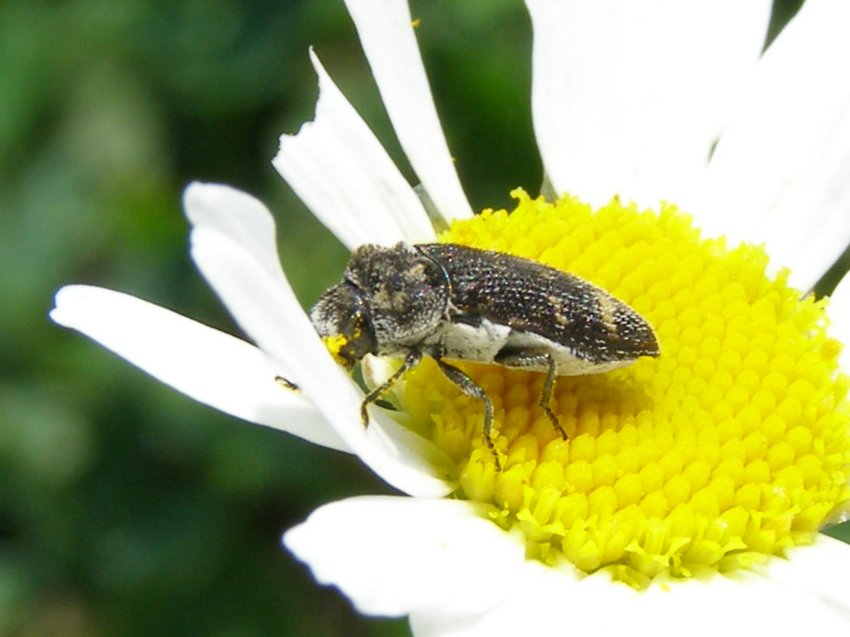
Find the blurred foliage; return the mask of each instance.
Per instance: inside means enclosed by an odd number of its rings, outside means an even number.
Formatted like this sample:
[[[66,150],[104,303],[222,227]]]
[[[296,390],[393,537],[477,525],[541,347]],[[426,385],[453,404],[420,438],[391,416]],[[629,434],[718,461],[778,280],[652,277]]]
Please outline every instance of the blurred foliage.
[[[72,0],[64,2],[3,1],[0,23],[0,260],[5,305],[0,322],[0,635],[229,635],[404,635],[406,622],[361,619],[339,593],[316,585],[305,569],[279,547],[279,535],[320,504],[353,494],[386,492],[388,488],[353,459],[259,427],[242,426],[163,387],[94,345],[55,327],[46,320],[53,291],[67,282],[85,282],[127,291],[226,330],[239,333],[190,262],[179,194],[190,180],[223,181],[258,195],[277,213],[282,259],[305,305],[338,276],[347,255],[285,186],[270,166],[280,132],[293,132],[312,115],[316,89],[306,50],[313,45],[332,74],[401,165],[405,166],[341,0],[232,1]],[[509,187],[541,183],[528,108],[531,29],[521,3],[510,0],[420,1],[412,5],[422,24],[418,34],[450,142],[474,207],[505,205]]]

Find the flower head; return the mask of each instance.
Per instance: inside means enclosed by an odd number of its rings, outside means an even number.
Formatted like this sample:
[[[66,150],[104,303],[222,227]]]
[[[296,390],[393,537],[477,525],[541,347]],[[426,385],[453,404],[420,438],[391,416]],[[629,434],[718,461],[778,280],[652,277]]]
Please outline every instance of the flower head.
[[[812,533],[850,504],[850,404],[846,397],[849,379],[837,374],[840,344],[826,334],[824,304],[787,286],[787,273],[766,277],[767,256],[761,248],[744,245],[730,251],[722,239],[702,240],[688,217],[669,205],[656,214],[614,201],[596,211],[568,196],[552,204],[517,191],[518,205],[513,211],[486,211],[473,220],[457,223],[443,238],[527,255],[595,281],[635,307],[656,327],[663,354],[606,374],[559,378],[552,405],[569,438],[565,441],[554,431],[537,402],[544,375],[490,366],[465,366],[466,371],[494,398],[504,469],[497,471],[474,426],[481,407],[456,392],[433,365],[423,365],[408,377],[400,404],[418,421],[432,423],[431,438],[457,461],[460,487],[469,499],[493,504],[492,517],[504,526],[524,529],[527,553],[549,562],[565,557],[584,574],[606,569],[615,577],[640,588],[660,574],[687,578],[707,568],[726,571],[749,565],[797,544],[812,542]]]
[[[418,198],[311,52],[321,88],[315,119],[293,136],[284,136],[274,165],[315,214],[346,244],[445,241],[527,257],[588,279],[635,309],[655,328],[663,355],[606,374],[557,378],[550,403],[568,438],[560,437],[539,402],[545,374],[460,362],[457,366],[483,390],[493,406],[495,456],[481,435],[483,402],[465,395],[427,358],[386,395],[397,409],[373,408],[367,429],[358,422],[363,393],[334,361],[295,299],[278,264],[272,217],[256,199],[223,186],[192,184],[185,194],[194,260],[257,348],[130,297],[79,285],[59,291],[53,319],[91,336],[182,392],[238,416],[356,454],[393,486],[415,497],[358,498],[324,506],[284,537],[286,546],[311,566],[318,580],[338,585],[365,614],[409,615],[416,634],[473,635],[550,629],[566,618],[572,630],[606,634],[676,616],[701,619],[690,632],[715,632],[735,618],[737,627],[805,627],[816,612],[819,626],[845,629],[850,600],[833,575],[850,561],[848,548],[816,533],[850,511],[850,407],[846,357],[837,338],[849,337],[850,283],[842,282],[831,305],[805,294],[848,243],[850,190],[842,180],[850,160],[850,87],[810,72],[806,66],[841,58],[849,46],[841,33],[842,1],[811,0],[762,56],[768,3],[662,3],[649,8],[625,2],[581,3],[527,0],[534,32],[532,111],[550,197],[532,197],[518,189],[516,210],[471,213],[440,130],[405,3],[349,0],[348,5],[394,127],[427,196]],[[378,386],[394,372],[390,362],[373,358],[363,364],[367,383]],[[800,126],[771,148],[778,120],[792,116]],[[278,375],[296,382],[299,392],[279,387]],[[807,82],[804,94],[786,93],[795,80]],[[426,207],[448,228],[437,235]],[[724,46],[707,48],[723,32]]]

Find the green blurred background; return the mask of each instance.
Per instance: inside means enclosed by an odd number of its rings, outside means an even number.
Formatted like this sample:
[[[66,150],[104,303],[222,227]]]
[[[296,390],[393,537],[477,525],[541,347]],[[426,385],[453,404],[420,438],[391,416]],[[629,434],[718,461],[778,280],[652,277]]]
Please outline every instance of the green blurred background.
[[[282,260],[305,306],[338,277],[347,253],[310,215],[270,166],[279,135],[312,118],[317,85],[306,52],[313,44],[326,67],[413,180],[395,140],[341,0],[229,1],[82,0],[63,2],[3,1],[0,5],[0,251],[3,307],[0,319],[0,635],[126,636],[405,635],[406,621],[361,619],[338,592],[315,585],[305,568],[279,547],[280,534],[320,504],[350,495],[390,491],[355,460],[271,430],[248,426],[175,394],[85,339],[52,325],[46,318],[55,289],[68,282],[84,282],[127,291],[233,333],[239,332],[190,262],[180,196],[189,180],[223,181],[261,197],[277,215]],[[533,190],[541,179],[528,110],[531,28],[522,4],[513,0],[413,2],[413,14],[423,20],[418,36],[448,137],[474,208],[507,205],[509,188],[520,184]],[[778,16],[787,15],[799,3],[783,2]]]

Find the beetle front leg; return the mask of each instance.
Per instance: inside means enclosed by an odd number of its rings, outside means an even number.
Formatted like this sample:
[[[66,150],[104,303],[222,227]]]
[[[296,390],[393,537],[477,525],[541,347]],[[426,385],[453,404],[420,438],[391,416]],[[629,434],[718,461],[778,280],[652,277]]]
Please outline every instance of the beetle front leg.
[[[370,391],[363,399],[360,410],[361,422],[364,427],[368,426],[369,421],[368,406],[376,401],[397,382],[402,375],[407,371],[418,365],[423,355],[417,350],[410,350],[406,356],[401,366],[385,381]]]

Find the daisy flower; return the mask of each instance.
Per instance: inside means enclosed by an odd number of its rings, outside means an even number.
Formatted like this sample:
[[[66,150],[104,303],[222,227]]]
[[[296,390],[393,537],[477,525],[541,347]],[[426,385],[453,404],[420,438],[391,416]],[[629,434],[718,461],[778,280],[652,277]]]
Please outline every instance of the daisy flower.
[[[441,132],[405,2],[348,0],[347,4],[389,115],[422,188],[410,187],[311,51],[320,86],[315,120],[283,138],[274,165],[310,209],[345,244],[446,241],[524,256],[582,276],[629,304],[655,327],[662,355],[607,374],[559,378],[551,403],[569,439],[559,437],[537,404],[544,375],[486,365],[460,364],[492,399],[499,468],[481,436],[482,402],[464,396],[426,359],[386,396],[396,408],[373,407],[367,429],[358,421],[363,392],[330,357],[292,292],[278,262],[273,217],[258,200],[223,185],[192,184],[184,196],[196,263],[254,345],[124,294],[92,287],[71,285],[57,293],[54,321],[82,332],[181,392],[233,415],[354,454],[405,496],[360,497],[324,505],[284,536],[284,546],[309,565],[318,581],[339,587],[365,615],[408,616],[415,635],[543,634],[559,626],[576,634],[766,632],[848,630],[850,594],[842,578],[850,569],[850,547],[817,532],[828,524],[845,520],[850,509],[850,357],[840,346],[850,338],[850,282],[845,278],[829,302],[806,294],[850,242],[850,89],[839,61],[850,59],[850,6],[842,0],[809,0],[764,53],[769,2],[651,2],[526,0],[534,33],[532,115],[546,177],[545,198],[514,190],[515,209],[471,212]],[[393,370],[391,361],[364,360],[366,383],[378,383]],[[280,386],[280,375],[297,383],[298,392]]]

